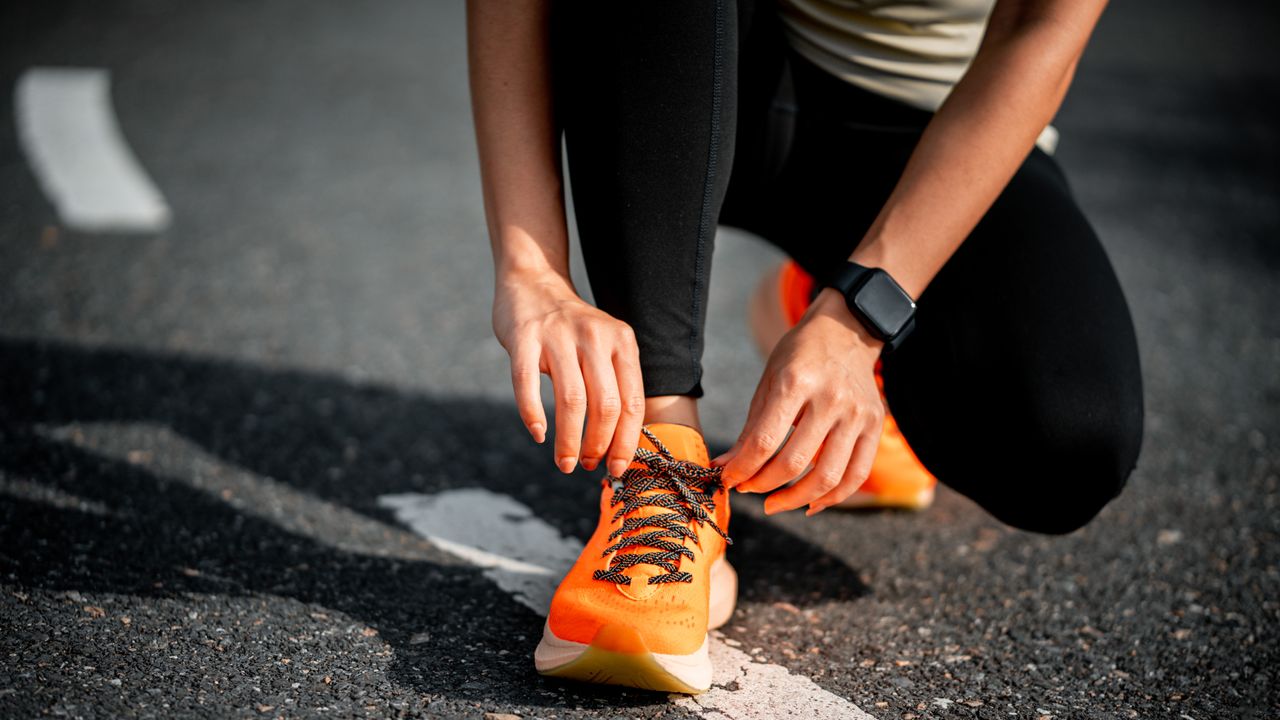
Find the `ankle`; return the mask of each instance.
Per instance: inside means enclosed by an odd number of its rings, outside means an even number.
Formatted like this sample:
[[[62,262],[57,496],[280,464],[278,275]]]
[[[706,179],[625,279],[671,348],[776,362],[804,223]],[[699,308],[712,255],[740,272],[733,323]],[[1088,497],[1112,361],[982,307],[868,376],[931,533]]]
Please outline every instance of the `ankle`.
[[[696,399],[688,396],[678,395],[658,396],[646,398],[646,403],[644,423],[672,423],[686,425],[702,433]]]

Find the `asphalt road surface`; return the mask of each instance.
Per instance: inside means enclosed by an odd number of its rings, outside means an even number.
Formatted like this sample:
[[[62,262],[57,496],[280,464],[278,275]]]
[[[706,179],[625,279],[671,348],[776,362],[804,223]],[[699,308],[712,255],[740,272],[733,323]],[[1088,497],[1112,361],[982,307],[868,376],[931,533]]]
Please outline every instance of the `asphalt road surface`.
[[[494,712],[546,718],[748,717],[764,708],[810,718],[866,712],[877,718],[1280,717],[1280,514],[1280,194],[1278,189],[1276,14],[1269,3],[1120,2],[1106,13],[1059,119],[1061,161],[1113,258],[1135,314],[1146,376],[1147,438],[1129,489],[1084,530],[1062,538],[1011,531],[948,491],[924,514],[875,513],[765,518],[757,502],[736,502],[731,556],[742,576],[740,609],[720,642],[744,672],[705,703],[541,679],[531,668],[546,573],[521,576],[489,539],[523,543],[552,566],[594,527],[594,475],[561,476],[521,429],[510,396],[506,356],[489,334],[490,274],[465,82],[461,2],[81,2],[5,6],[0,21],[0,401],[0,717],[348,716],[475,717]],[[13,87],[31,67],[107,68],[113,117],[172,214],[164,230],[123,232],[72,230],[36,177],[31,150],[20,142]],[[704,413],[713,447],[735,437],[760,368],[742,318],[749,285],[777,256],[758,240],[722,232],[714,260]],[[1000,427],[982,451],[1000,463]]]

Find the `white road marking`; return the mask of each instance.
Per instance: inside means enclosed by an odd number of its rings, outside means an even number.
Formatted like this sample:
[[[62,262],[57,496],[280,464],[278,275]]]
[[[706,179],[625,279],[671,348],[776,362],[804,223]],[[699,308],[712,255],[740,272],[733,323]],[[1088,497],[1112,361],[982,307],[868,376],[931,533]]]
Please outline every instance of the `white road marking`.
[[[439,551],[417,535],[336,504],[322,500],[289,485],[245,470],[225,461],[163,425],[148,423],[107,423],[103,422],[40,428],[40,434],[51,439],[68,443],[103,457],[129,463],[146,469],[162,481],[180,483],[213,497],[246,515],[267,521],[278,527],[326,546],[347,552],[409,560],[439,560]]]
[[[405,494],[380,497],[379,503],[394,510],[398,520],[439,547],[466,559],[478,557],[486,575],[505,591],[540,614],[545,616],[555,587],[581,552],[581,542],[564,536],[534,515],[533,511],[512,498],[480,488],[448,490],[437,495]],[[726,644],[718,631],[712,635],[711,654],[715,669],[712,690],[699,696],[671,696],[676,704],[711,720],[771,720],[799,716],[810,720],[867,719],[872,718],[852,703],[779,666],[755,661],[747,654]]]
[[[0,494],[21,500],[47,505],[53,507],[107,517],[115,514],[104,504],[79,497],[43,483],[11,476],[0,470]]]
[[[166,228],[172,216],[159,190],[141,167],[123,137],[111,105],[107,70],[80,68],[32,68],[22,75],[15,89],[15,115],[19,141],[42,188],[66,227],[83,231],[155,232]]]
[[[438,495],[408,494],[381,496],[378,505],[392,509],[400,522],[441,549],[484,569],[484,574],[518,601],[544,617],[547,613],[555,587],[577,558],[582,546],[577,540],[563,537],[556,529],[537,518],[528,507],[507,496],[479,488],[446,491]]]

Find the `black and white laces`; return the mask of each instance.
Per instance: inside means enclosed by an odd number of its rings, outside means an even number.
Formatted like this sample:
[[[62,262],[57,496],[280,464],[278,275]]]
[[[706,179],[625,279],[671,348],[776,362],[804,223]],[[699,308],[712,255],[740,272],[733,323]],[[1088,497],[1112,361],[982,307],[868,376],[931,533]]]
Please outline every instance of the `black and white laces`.
[[[715,506],[714,494],[722,487],[721,468],[708,468],[677,458],[646,428],[641,430],[658,452],[637,448],[634,464],[613,481],[612,508],[621,505],[613,517],[614,522],[624,518],[622,526],[609,535],[609,540],[616,542],[604,550],[603,557],[615,553],[608,569],[594,571],[593,579],[629,586],[631,579],[624,571],[641,564],[655,565],[667,572],[649,577],[649,584],[692,582],[692,574],[678,570],[680,558],[695,559],[694,550],[682,541],[687,538],[698,544],[697,534],[688,526],[708,524],[728,543],[732,542],[713,517]],[[646,507],[658,507],[671,511],[644,517],[635,516],[636,511]],[[649,552],[623,552],[623,550],[649,548]]]

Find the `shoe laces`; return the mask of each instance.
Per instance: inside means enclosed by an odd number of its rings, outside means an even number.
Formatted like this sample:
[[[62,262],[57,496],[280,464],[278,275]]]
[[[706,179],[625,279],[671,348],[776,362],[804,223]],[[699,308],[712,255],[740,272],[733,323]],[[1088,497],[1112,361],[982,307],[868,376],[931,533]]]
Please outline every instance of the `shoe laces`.
[[[616,542],[603,551],[603,558],[616,552],[607,570],[595,570],[593,579],[630,586],[631,579],[623,571],[645,563],[656,566],[667,572],[649,577],[648,584],[694,581],[692,574],[678,570],[681,557],[695,559],[694,551],[682,541],[687,538],[699,545],[699,536],[688,526],[708,524],[730,545],[731,540],[711,514],[716,509],[714,494],[722,488],[720,468],[708,468],[677,458],[645,427],[641,430],[657,450],[638,448],[635,455],[635,463],[614,480],[611,507],[621,505],[613,517],[614,522],[624,518],[622,526],[611,533],[608,539]],[[644,516],[632,516],[644,507],[660,507],[671,512]],[[649,552],[622,553],[627,548],[654,548]]]

